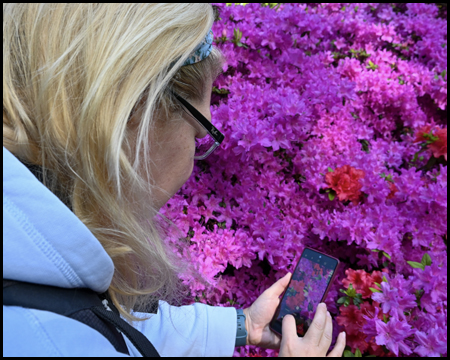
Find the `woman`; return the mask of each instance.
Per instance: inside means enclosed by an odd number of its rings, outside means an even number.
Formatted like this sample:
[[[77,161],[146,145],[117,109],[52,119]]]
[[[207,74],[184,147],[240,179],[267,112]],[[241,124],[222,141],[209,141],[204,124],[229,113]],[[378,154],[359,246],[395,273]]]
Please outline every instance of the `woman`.
[[[244,309],[246,336],[242,337],[236,326],[242,318],[235,308],[214,307],[198,303],[188,306],[172,306],[167,303],[180,304],[189,293],[181,285],[177,274],[188,273],[202,281],[190,266],[188,246],[180,240],[178,254],[174,253],[163,239],[161,223],[156,220],[159,209],[175,194],[192,173],[194,156],[198,155],[196,140],[212,136],[196,118],[203,117],[211,121],[209,106],[212,84],[223,63],[222,55],[212,44],[213,8],[207,4],[168,4],[124,3],[120,4],[17,3],[3,5],[3,57],[4,279],[63,288],[88,288],[98,293],[107,292],[122,318],[130,322],[150,340],[161,356],[232,356],[235,346],[249,344],[276,349],[281,347],[280,356],[325,355],[331,343],[331,321],[320,306],[315,319],[317,325],[302,338],[297,338],[293,316],[286,316],[283,322],[283,339],[271,332],[268,326],[289,279],[290,273],[265,291],[250,308]],[[122,356],[102,334],[80,322],[53,312],[4,305],[4,356]],[[341,336],[330,356],[341,356],[346,342]],[[129,355],[140,355],[133,344],[125,337]],[[187,101],[201,113],[193,117]],[[149,312],[152,304],[157,304],[157,311]]]

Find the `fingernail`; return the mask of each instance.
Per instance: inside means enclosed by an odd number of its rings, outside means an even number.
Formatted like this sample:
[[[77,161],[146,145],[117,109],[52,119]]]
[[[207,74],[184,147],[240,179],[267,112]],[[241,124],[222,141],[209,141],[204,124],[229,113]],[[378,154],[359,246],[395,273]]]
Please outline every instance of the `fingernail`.
[[[331,317],[331,316],[329,312],[330,311],[327,311],[327,315],[330,319]]]
[[[326,304],[324,303],[320,303],[319,306],[320,306],[325,309],[326,309]]]
[[[341,332],[343,338],[345,339],[346,335],[346,333],[345,332]]]

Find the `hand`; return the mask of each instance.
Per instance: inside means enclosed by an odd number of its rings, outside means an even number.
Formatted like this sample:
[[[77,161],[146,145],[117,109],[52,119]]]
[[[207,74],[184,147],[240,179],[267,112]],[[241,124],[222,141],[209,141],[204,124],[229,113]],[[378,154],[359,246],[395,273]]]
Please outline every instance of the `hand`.
[[[282,339],[279,357],[325,357],[332,341],[332,319],[326,309],[326,304],[320,303],[317,309],[313,321],[310,326],[304,337],[298,337],[296,329],[295,318],[291,315],[287,315],[283,318],[282,325]],[[329,353],[328,357],[342,357],[343,352],[346,344],[344,331],[338,337],[336,344],[333,350]]]
[[[287,273],[284,277],[280,279],[262,293],[249,308],[244,309],[243,311],[246,316],[246,328],[248,333],[247,338],[247,345],[254,345],[269,349],[280,349],[281,337],[277,334],[271,331],[269,325],[281,300],[280,296],[286,288],[292,275],[291,273]]]

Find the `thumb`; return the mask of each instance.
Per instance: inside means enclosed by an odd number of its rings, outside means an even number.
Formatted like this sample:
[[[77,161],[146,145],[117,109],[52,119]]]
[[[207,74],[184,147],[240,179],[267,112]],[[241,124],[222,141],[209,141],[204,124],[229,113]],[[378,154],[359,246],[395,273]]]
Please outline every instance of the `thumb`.
[[[286,288],[291,278],[292,274],[293,273],[288,272],[285,276],[281,278],[270,287],[266,290],[270,296],[274,296],[279,297],[283,292]]]

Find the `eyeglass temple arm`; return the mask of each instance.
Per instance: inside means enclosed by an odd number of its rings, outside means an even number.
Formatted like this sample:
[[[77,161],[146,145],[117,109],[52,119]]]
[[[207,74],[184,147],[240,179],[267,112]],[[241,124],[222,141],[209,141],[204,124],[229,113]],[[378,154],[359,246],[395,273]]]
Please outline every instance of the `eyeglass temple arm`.
[[[170,90],[173,96],[177,98],[177,100],[181,102],[191,113],[203,126],[210,134],[214,139],[217,143],[221,144],[224,139],[224,135],[207,119],[196,109],[190,104],[180,96],[174,92]]]

